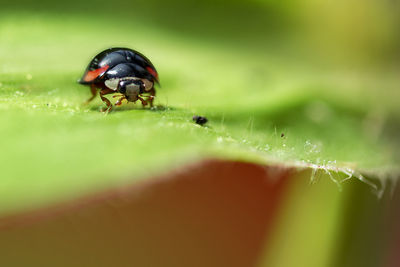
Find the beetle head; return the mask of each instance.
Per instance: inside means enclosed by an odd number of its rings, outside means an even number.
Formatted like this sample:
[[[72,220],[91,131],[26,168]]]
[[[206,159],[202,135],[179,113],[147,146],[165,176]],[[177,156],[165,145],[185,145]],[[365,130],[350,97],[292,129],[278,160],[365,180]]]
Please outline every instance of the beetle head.
[[[117,90],[121,93],[124,94],[127,100],[133,102],[137,100],[138,100],[138,95],[143,93],[145,88],[144,84],[141,80],[133,79],[130,79],[126,80],[120,80],[118,86]]]

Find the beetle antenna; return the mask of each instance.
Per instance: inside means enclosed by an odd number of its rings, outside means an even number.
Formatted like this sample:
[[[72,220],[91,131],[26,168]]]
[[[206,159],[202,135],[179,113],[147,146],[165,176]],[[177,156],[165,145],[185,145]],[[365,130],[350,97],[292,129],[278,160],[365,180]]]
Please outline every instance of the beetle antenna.
[[[125,96],[122,94],[118,95],[114,95],[111,97],[115,98]]]

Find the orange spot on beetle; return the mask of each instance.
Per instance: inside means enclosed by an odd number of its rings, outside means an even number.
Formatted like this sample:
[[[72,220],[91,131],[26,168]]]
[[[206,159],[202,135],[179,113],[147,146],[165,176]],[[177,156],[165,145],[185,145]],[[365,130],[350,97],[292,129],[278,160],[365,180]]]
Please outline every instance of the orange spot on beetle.
[[[105,65],[105,66],[92,71],[88,71],[83,79],[85,82],[89,82],[92,81],[105,72],[106,72],[109,67],[109,65]]]
[[[146,68],[152,76],[154,76],[158,81],[158,74],[155,70],[150,67],[146,67]]]

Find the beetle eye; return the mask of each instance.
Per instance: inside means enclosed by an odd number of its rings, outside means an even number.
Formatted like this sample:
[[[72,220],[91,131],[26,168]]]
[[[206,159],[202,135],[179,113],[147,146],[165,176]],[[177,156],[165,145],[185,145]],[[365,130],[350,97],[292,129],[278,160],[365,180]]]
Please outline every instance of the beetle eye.
[[[143,94],[145,91],[145,84],[144,83],[140,83],[140,94]]]
[[[118,91],[123,94],[125,94],[126,90],[126,84],[123,82],[121,80],[118,86]]]

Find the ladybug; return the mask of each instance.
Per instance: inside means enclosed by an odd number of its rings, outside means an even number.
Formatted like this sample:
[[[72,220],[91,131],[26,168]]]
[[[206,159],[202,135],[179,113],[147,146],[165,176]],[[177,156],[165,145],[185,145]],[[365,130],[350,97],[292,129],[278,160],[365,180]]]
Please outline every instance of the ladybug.
[[[135,102],[139,99],[144,107],[149,103],[152,108],[153,102],[156,93],[154,87],[155,83],[159,84],[158,74],[155,68],[148,58],[136,51],[128,48],[110,48],[98,54],[92,59],[82,77],[78,82],[81,84],[90,86],[90,90],[92,95],[87,101],[87,103],[93,100],[99,90],[100,97],[107,106],[106,111],[110,111],[112,107],[110,100],[103,96],[109,94],[120,93],[112,97],[119,97],[115,104],[117,106],[121,105],[123,100],[130,102]],[[149,98],[147,100],[143,99],[145,97]]]

